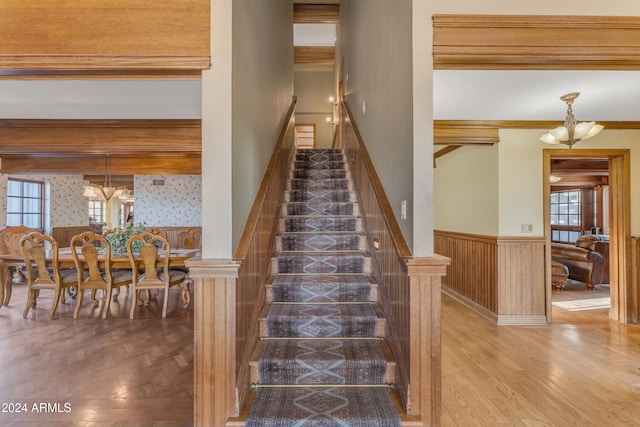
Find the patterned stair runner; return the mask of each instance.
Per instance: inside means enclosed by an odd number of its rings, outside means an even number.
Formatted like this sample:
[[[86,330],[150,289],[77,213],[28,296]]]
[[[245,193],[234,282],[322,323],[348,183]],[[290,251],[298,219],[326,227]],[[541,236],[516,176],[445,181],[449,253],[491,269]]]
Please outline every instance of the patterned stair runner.
[[[245,426],[250,427],[301,427],[324,426],[359,427],[398,427],[400,421],[386,386],[394,381],[394,364],[387,361],[381,340],[384,336],[385,324],[375,308],[376,288],[370,279],[371,268],[357,202],[341,150],[314,150],[298,150],[293,163],[280,222],[281,231],[271,269],[276,273],[267,288],[270,306],[260,325],[265,340],[260,358],[252,367],[252,376],[257,384],[256,396]]]

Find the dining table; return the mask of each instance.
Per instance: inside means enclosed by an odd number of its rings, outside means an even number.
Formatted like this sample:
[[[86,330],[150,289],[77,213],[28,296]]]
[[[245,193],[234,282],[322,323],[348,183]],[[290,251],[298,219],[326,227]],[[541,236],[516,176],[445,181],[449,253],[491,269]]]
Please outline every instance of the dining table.
[[[8,270],[7,267],[17,267],[24,266],[25,262],[23,256],[13,255],[0,255],[0,307],[8,305],[11,293],[10,288],[12,285],[11,278],[5,278],[5,274]],[[199,255],[201,251],[197,249],[183,249],[171,248],[169,251],[169,266],[185,266],[185,261]],[[59,248],[58,255],[59,268],[75,268],[75,264],[71,247]],[[131,269],[131,264],[128,255],[111,252],[111,268],[122,268]],[[158,249],[158,262],[161,263],[166,253],[164,249]],[[139,254],[134,253],[134,258],[138,263],[142,263],[142,259]],[[98,259],[104,266],[104,255],[99,255]],[[47,254],[47,261],[52,262],[52,254]]]

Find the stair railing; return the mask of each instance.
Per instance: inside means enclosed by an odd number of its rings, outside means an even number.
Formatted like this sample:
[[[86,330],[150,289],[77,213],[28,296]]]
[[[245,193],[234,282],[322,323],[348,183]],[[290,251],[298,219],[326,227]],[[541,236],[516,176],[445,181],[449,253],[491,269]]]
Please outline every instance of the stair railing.
[[[425,426],[440,426],[441,396],[441,347],[440,330],[441,300],[441,277],[445,275],[449,259],[438,255],[419,258],[413,256],[403,236],[381,182],[347,103],[342,100],[341,137],[358,196],[364,224],[368,237],[375,274],[378,285],[379,304],[387,321],[387,339],[397,365],[395,386],[407,420],[418,420]]]
[[[239,416],[244,402],[250,392],[249,362],[259,340],[258,321],[259,314],[265,302],[265,284],[270,274],[270,259],[273,252],[272,245],[277,228],[278,211],[284,191],[294,145],[294,113],[297,100],[295,95],[282,120],[281,130],[261,182],[232,260],[194,260],[187,263],[194,283],[194,426],[211,427],[237,423],[233,419]]]

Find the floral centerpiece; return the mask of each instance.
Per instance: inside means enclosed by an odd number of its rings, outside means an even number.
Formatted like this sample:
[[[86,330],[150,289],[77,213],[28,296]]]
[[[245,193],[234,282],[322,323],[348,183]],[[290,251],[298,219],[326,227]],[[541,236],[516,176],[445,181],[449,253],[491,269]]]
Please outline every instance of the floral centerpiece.
[[[132,236],[146,231],[146,226],[140,223],[136,225],[127,224],[123,227],[117,227],[110,233],[106,237],[110,244],[112,253],[121,254],[126,254],[127,252],[126,246],[129,239]],[[137,241],[132,244],[132,248],[134,252],[138,252],[143,242]]]

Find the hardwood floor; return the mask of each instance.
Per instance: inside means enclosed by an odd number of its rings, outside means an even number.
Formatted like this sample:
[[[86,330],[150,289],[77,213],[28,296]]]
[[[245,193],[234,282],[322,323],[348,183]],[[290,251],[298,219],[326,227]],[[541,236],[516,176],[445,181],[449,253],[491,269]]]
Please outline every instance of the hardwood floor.
[[[60,305],[55,319],[49,320],[50,295],[44,293],[26,321],[21,317],[26,295],[23,286],[15,286],[11,306],[0,308],[0,405],[0,426],[48,426],[149,427],[190,426],[193,422],[193,309],[182,310],[178,290],[171,290],[168,317],[160,319],[160,300],[136,312],[136,319],[128,320],[128,298],[123,290],[119,302],[112,303],[108,320],[97,319],[97,311],[86,298],[80,320],[72,320],[73,303]],[[619,325],[608,320],[606,309],[577,311],[553,310],[553,325],[538,327],[498,326],[450,297],[443,294],[442,326],[443,360],[442,423],[443,427],[464,426],[640,426],[640,326]],[[1,412],[13,403],[27,404],[27,413]],[[50,405],[56,412],[40,413],[33,411],[33,403]],[[70,403],[70,410],[66,413],[64,403]]]
[[[640,326],[617,324],[608,320],[607,309],[572,311],[553,309],[553,325],[537,327],[497,326],[448,296],[443,295],[442,356],[443,361],[442,426],[640,426]]]
[[[118,300],[111,303],[109,316],[106,320],[98,318],[98,310],[91,303],[87,292],[79,319],[74,321],[72,317],[75,301],[59,305],[54,319],[48,319],[52,292],[42,292],[36,308],[31,310],[27,319],[22,318],[26,295],[25,286],[15,286],[10,306],[0,308],[0,426],[17,426],[192,426],[193,420],[193,308],[183,309],[178,289],[171,289],[167,319],[161,319],[162,294],[146,307],[137,308],[135,320],[129,320],[129,298],[126,291],[122,291]],[[44,403],[43,412],[36,411]],[[15,412],[23,408],[27,412]]]

